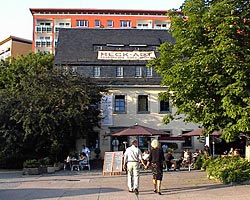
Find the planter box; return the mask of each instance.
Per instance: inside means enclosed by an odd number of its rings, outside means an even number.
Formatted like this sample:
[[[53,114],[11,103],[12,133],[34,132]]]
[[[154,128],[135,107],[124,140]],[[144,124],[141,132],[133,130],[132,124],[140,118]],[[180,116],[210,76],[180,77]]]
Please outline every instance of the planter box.
[[[41,168],[40,166],[40,171],[42,174],[46,174],[47,172],[47,167],[46,166],[42,166]]]
[[[23,168],[23,175],[36,175],[41,174],[41,169],[39,168]]]
[[[55,173],[55,167],[47,167],[47,173]]]
[[[56,172],[60,171],[60,166],[54,166],[54,168]]]

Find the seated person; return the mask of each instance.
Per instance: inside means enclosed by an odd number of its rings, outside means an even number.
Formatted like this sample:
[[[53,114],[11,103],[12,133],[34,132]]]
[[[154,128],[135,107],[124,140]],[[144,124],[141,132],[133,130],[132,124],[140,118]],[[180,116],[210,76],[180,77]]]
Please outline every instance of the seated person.
[[[86,154],[82,152],[81,154],[80,152],[79,159],[79,164],[81,168],[82,170],[84,166],[84,163],[85,165],[87,161],[87,157]]]
[[[193,164],[192,161],[192,154],[190,150],[188,148],[187,151],[186,149],[184,153],[183,164],[182,162],[183,166],[184,167],[188,167],[190,170],[191,165]]]
[[[142,155],[142,157],[144,164],[146,164],[148,160],[149,156],[150,155],[148,150],[145,150]]]
[[[166,160],[167,168],[168,172],[171,168],[173,164],[174,165],[174,169],[175,171],[177,166],[176,159],[175,161],[171,151],[168,151],[165,158]]]
[[[90,158],[90,150],[87,146],[83,145],[82,144],[83,148],[82,149],[82,153],[83,153]]]
[[[73,154],[69,153],[66,159],[65,161],[64,159],[64,170],[72,168],[71,167],[71,165],[72,155]]]

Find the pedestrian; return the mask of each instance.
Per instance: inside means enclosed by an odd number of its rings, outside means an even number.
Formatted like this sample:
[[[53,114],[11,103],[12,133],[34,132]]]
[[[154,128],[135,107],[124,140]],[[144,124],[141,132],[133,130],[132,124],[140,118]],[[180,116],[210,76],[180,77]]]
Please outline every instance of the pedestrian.
[[[113,147],[113,151],[118,151],[119,149],[119,141],[116,137],[112,142]]]
[[[145,165],[142,159],[142,153],[140,149],[138,148],[138,144],[137,140],[132,140],[131,145],[131,146],[127,148],[124,154],[124,160],[123,169],[126,170],[127,170],[127,183],[129,191],[130,192],[135,192],[136,195],[140,194],[139,193],[139,175],[140,161],[145,168]]]
[[[151,146],[152,148],[150,152],[149,159],[147,163],[145,169],[146,167],[146,170],[151,163],[151,167],[153,176],[153,182],[154,192],[159,194],[160,196],[161,194],[161,183],[163,176],[163,168],[167,167],[166,166],[166,164],[163,151],[162,148],[159,147],[159,143],[158,140],[154,139],[153,141],[152,139]]]

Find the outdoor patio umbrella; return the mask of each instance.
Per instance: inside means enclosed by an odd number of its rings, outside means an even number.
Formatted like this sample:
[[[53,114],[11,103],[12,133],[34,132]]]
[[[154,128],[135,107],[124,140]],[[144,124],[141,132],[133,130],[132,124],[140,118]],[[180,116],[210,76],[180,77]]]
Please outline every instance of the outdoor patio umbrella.
[[[168,135],[169,133],[159,130],[158,130],[151,128],[139,125],[133,125],[133,126],[126,128],[111,135],[115,137],[116,136],[146,136],[163,135]]]
[[[192,131],[182,134],[181,136],[200,136],[202,134],[203,130],[202,128],[197,128],[199,129],[196,129]]]
[[[205,129],[199,128],[197,129],[196,129],[192,131],[182,134],[182,136],[198,136],[202,135],[202,134],[204,130]],[[219,136],[223,133],[220,131],[215,131],[217,130],[213,131],[210,135],[211,136]]]

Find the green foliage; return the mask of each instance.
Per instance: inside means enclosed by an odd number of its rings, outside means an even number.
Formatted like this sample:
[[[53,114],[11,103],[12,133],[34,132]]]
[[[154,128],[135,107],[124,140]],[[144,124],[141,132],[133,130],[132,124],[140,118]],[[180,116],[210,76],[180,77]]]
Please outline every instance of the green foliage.
[[[68,71],[61,69],[60,70],[53,68],[53,64],[54,56],[48,54],[30,53],[30,54],[13,59],[11,63],[5,62],[0,63],[0,154],[2,158],[13,157],[17,155],[24,158],[38,158],[49,157],[54,162],[61,160],[65,157],[67,152],[74,148],[76,139],[80,137],[88,139],[94,132],[93,128],[99,126],[100,112],[97,107],[101,97],[101,92],[105,91],[104,88],[98,86],[88,79],[78,76],[74,76]]]
[[[175,44],[164,43],[159,47],[160,56],[149,63],[149,66],[154,66],[156,70],[163,78],[162,84],[168,86],[165,93],[161,96],[172,99],[173,107],[177,107],[177,112],[172,115],[167,115],[164,120],[166,124],[181,114],[185,113],[185,121],[197,123],[201,124],[205,129],[207,133],[217,130],[223,130],[223,138],[228,142],[233,141],[242,133],[249,135],[250,131],[250,77],[247,75],[250,74],[250,56],[249,51],[250,47],[249,4],[242,0],[237,1],[231,0],[213,0],[209,1],[205,0],[186,0],[182,8],[182,14],[171,11],[167,12],[172,24],[170,31],[176,39]]]
[[[23,167],[26,168],[36,168],[40,166],[40,162],[39,161],[35,159],[30,159],[32,160],[27,160],[23,163]]]
[[[212,160],[212,156],[210,156],[206,158],[206,156],[202,156],[202,169],[204,169],[204,171]]]
[[[207,175],[221,181],[222,182],[226,184],[234,182],[239,183],[250,180],[250,163],[246,160],[242,158],[237,156],[238,157],[231,157],[217,158],[211,161],[208,165],[206,169]]]
[[[196,161],[195,159],[194,167],[196,170],[200,170],[202,167],[203,161],[203,157],[201,156],[197,156]]]

